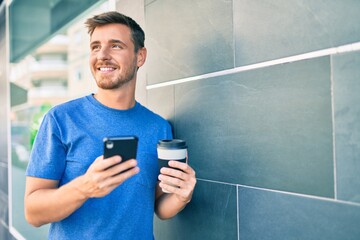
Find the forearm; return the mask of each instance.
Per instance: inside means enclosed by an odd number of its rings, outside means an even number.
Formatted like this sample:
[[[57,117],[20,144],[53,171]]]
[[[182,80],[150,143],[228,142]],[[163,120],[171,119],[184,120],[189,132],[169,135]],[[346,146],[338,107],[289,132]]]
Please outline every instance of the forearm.
[[[157,216],[161,219],[165,220],[173,217],[178,213],[183,210],[187,203],[180,200],[178,200],[180,199],[174,195],[176,194],[163,194],[163,195],[159,197],[156,201],[155,212]]]
[[[172,168],[163,167],[160,171],[161,174],[158,177],[159,181],[156,188],[156,199],[155,212],[160,219],[168,219],[174,217],[178,213],[183,210],[186,205],[190,202],[194,189],[196,182],[195,171],[187,164],[176,161],[170,161],[169,164]],[[163,189],[170,194],[164,194]]]
[[[97,198],[104,197],[123,182],[139,172],[136,160],[130,160],[120,164],[121,158],[118,156],[111,157],[104,161],[102,155],[94,161],[85,174],[58,188],[58,181],[33,177],[27,177],[26,183],[25,204],[25,215],[28,222],[35,226],[40,226],[44,224],[61,220],[67,217],[80,207],[89,198]]]
[[[44,189],[39,189],[32,192],[28,194],[25,198],[25,215],[28,222],[33,225],[37,227],[49,223],[59,221],[67,217],[71,214],[77,209],[88,199],[82,191],[80,191],[81,187],[82,176],[58,188]]]

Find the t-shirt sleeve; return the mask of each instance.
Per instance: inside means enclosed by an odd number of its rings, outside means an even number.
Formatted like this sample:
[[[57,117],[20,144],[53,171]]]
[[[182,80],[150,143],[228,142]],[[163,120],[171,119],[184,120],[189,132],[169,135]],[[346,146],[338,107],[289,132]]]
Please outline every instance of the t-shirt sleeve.
[[[32,149],[28,166],[26,171],[26,175],[29,176],[48,179],[55,180],[60,180],[61,177],[65,168],[66,160],[66,150],[64,145],[62,144],[60,131],[57,122],[48,112],[45,116],[41,124],[38,132]]]

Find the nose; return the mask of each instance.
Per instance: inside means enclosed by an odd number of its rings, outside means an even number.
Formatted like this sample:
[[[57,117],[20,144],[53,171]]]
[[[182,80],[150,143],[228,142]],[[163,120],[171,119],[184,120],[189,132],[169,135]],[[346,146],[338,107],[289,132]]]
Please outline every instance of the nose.
[[[97,58],[99,60],[105,60],[110,59],[109,49],[105,47],[103,47],[98,51]]]

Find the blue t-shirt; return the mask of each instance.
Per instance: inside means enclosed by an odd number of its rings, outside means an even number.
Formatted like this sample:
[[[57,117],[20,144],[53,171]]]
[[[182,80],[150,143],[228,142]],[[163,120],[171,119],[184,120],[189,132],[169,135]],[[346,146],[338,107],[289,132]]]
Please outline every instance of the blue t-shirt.
[[[129,240],[142,240],[153,239],[153,224],[155,193],[158,171],[156,146],[158,139],[168,139],[172,138],[171,128],[169,123],[137,102],[135,106],[128,110],[118,110],[106,107],[97,101],[92,94],[57,106],[50,110],[45,116],[35,141],[27,170],[26,175],[46,179],[59,180],[60,187],[77,177],[84,174],[92,162],[99,156],[103,154],[103,138],[111,136],[122,136],[135,135],[139,138],[138,146],[137,159],[140,172],[122,184],[105,197],[88,199],[82,206],[69,216],[61,221],[52,223],[49,232],[49,239],[63,240],[68,239],[85,239],[110,240],[114,239]]]

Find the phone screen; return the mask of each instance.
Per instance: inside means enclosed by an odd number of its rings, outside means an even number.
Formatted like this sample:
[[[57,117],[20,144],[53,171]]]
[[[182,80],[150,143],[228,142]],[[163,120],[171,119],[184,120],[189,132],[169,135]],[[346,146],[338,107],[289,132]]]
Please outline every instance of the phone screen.
[[[119,137],[108,137],[104,138],[104,159],[117,155],[121,156],[123,162],[124,161],[131,159],[136,159],[138,140],[139,139],[135,136],[123,136]]]

